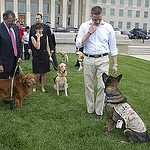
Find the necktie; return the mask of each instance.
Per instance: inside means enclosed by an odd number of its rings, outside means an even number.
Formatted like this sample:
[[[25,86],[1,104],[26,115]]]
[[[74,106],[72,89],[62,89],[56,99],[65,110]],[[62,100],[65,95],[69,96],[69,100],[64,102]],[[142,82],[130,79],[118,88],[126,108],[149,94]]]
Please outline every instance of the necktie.
[[[9,29],[9,31],[12,43],[14,51],[14,55],[17,56],[18,53],[17,50],[16,44],[13,33],[11,29]]]

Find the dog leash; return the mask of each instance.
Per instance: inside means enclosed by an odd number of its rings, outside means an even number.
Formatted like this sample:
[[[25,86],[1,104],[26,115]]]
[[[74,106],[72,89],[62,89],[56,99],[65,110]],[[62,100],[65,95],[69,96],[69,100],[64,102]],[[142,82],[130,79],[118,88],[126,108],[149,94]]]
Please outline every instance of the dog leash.
[[[55,65],[53,61],[51,61],[50,64],[52,64],[52,65],[55,69],[56,71],[58,69]]]
[[[20,67],[22,71],[22,68],[17,64],[15,68],[15,70],[11,81],[11,85],[10,98],[10,110],[14,109],[13,108],[13,104],[12,99],[13,95],[14,81],[15,74],[17,70],[18,66],[20,70]]]

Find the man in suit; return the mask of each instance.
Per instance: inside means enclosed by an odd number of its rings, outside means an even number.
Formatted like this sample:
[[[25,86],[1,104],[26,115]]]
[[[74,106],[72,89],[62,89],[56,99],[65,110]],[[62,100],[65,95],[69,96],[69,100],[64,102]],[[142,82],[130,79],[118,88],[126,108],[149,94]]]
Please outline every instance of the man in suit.
[[[16,26],[15,25],[16,17],[13,11],[9,10],[8,10],[3,13],[3,21],[4,22],[0,23],[0,79],[4,78],[6,79],[10,77],[13,77],[16,66],[16,64],[21,62],[22,50],[22,42],[20,38],[19,28]],[[18,68],[15,75],[19,74]],[[13,36],[13,40],[12,42],[12,38]]]

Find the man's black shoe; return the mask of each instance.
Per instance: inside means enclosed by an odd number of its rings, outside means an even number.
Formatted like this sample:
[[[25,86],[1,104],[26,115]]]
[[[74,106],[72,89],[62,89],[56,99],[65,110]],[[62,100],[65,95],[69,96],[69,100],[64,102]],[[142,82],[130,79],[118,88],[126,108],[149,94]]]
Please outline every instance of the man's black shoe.
[[[96,119],[101,120],[103,120],[103,116],[101,115],[96,115]]]

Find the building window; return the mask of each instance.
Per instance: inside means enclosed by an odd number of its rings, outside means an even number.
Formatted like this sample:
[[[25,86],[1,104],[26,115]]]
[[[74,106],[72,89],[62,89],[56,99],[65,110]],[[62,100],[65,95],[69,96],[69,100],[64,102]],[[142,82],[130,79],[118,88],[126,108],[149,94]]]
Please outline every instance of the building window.
[[[115,15],[115,9],[110,9],[110,15],[113,16]]]
[[[43,16],[43,21],[45,24],[48,20],[48,16]]]
[[[60,14],[60,5],[58,4],[56,5],[55,6],[55,14]]]
[[[115,0],[111,0],[111,4],[115,4]]]
[[[105,16],[106,14],[106,8],[102,8],[102,12]]]
[[[6,10],[12,10],[13,12],[13,2],[6,2]]]
[[[145,7],[149,8],[149,0],[145,0]]]
[[[128,15],[127,13],[128,17],[132,17],[132,10],[128,10]]]
[[[113,21],[108,22],[112,25],[113,28],[114,26],[114,21]]]
[[[137,7],[141,7],[141,0],[137,0]]]
[[[120,0],[120,5],[124,5],[124,0]]]
[[[71,5],[68,5],[67,8],[68,14],[71,14]]]
[[[147,23],[143,23],[143,29],[146,29],[147,31]]]
[[[49,12],[49,4],[43,4],[43,12],[44,14],[48,14]]]
[[[59,17],[55,17],[55,25],[59,25]]]
[[[139,23],[135,23],[135,28],[139,28]]]
[[[118,22],[118,28],[121,29],[122,29],[122,25],[123,23],[122,22]]]
[[[106,0],[102,0],[102,3],[106,3]]]
[[[31,3],[31,12],[33,13],[37,13],[38,11],[38,4],[36,3]]]
[[[129,29],[131,28],[131,22],[127,22],[127,24],[126,28]]]
[[[128,6],[132,6],[133,4],[133,0],[128,0]]]
[[[97,3],[97,0],[92,0],[92,3]]]
[[[67,18],[67,25],[70,25],[70,20],[71,20],[68,16]]]
[[[144,18],[148,18],[148,11],[144,11]]]
[[[140,16],[140,11],[136,11],[136,17],[139,18]]]
[[[123,9],[119,9],[119,16],[123,16]]]
[[[31,25],[35,24],[36,19],[35,21],[35,15],[33,16],[32,14],[31,19]]]
[[[23,2],[19,2],[18,5],[18,12],[21,13],[25,13],[26,11],[26,4]]]

